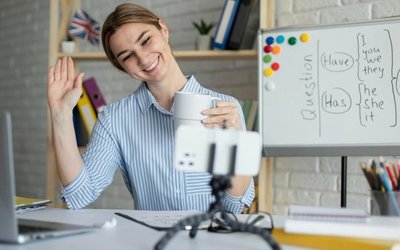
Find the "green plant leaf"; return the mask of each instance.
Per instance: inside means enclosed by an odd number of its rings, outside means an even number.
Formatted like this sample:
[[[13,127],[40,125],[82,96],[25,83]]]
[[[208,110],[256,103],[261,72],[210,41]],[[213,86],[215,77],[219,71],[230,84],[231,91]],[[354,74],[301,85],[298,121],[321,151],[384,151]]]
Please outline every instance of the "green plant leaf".
[[[195,22],[193,21],[192,23],[197,30],[198,30],[199,34],[203,35],[207,35],[215,25],[213,22],[207,23],[203,20],[205,19],[201,19],[200,22]]]

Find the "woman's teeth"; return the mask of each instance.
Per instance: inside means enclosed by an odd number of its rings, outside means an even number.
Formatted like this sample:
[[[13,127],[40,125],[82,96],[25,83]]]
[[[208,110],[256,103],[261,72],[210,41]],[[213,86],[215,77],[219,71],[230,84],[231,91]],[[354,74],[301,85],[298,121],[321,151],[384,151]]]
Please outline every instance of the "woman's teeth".
[[[158,62],[158,57],[149,67],[144,70],[147,71],[151,71],[152,70],[157,66]]]

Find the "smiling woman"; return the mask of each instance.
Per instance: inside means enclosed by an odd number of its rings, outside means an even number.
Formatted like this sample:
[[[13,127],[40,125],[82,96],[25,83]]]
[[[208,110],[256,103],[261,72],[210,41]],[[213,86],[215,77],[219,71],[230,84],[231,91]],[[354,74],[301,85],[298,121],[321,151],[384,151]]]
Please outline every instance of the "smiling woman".
[[[106,106],[99,116],[93,129],[87,149],[81,158],[77,148],[72,119],[72,110],[82,93],[82,83],[83,73],[75,74],[72,58],[64,58],[48,69],[48,101],[53,127],[53,138],[57,161],[58,175],[64,188],[61,198],[69,207],[75,209],[84,207],[96,200],[99,196],[112,182],[115,170],[119,168],[137,209],[146,210],[195,210],[206,211],[213,199],[209,183],[211,176],[207,173],[180,172],[174,169],[172,156],[175,132],[173,116],[174,112],[174,98],[176,91],[192,92],[210,95],[219,98],[216,107],[207,109],[201,113],[207,117],[201,122],[208,127],[224,126],[240,129],[244,128],[243,114],[237,100],[232,97],[212,91],[201,86],[193,75],[185,76],[181,70],[171,51],[168,28],[166,22],[147,9],[135,4],[123,4],[118,6],[107,18],[103,26],[102,39],[105,52],[111,63],[118,69],[134,78],[142,81],[141,85],[130,95],[112,104]],[[223,205],[226,210],[235,213],[240,213],[244,207],[249,207],[254,197],[254,184],[251,177],[232,177],[232,186],[226,193],[223,200]]]

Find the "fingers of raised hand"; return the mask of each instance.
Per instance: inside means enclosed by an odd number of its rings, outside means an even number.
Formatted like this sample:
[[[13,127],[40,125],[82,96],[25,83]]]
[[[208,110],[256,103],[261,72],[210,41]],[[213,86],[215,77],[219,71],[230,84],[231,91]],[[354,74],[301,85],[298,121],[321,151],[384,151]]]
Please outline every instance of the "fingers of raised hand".
[[[50,66],[48,70],[48,85],[51,85],[54,81],[55,80],[54,77],[54,66]]]
[[[54,79],[55,81],[59,81],[61,78],[61,61],[62,60],[58,59],[54,67]]]
[[[67,66],[67,61],[68,59],[64,57],[63,57],[61,61],[61,80],[67,80],[67,75],[68,71]]]
[[[75,76],[74,75],[74,65],[73,61],[71,57],[68,57],[67,62],[67,71],[68,69],[67,76],[67,80],[70,81],[74,81]]]
[[[73,81],[74,79],[74,67],[73,60],[69,57],[63,57],[62,59],[58,59],[54,67],[52,66],[49,68],[53,68],[54,80],[57,81],[61,80],[65,81],[69,80]]]

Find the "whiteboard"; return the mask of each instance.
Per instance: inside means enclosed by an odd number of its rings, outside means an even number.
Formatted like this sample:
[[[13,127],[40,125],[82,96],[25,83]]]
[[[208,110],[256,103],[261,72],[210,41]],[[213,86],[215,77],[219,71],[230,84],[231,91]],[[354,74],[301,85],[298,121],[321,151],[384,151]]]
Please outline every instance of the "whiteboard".
[[[259,34],[258,64],[259,84],[259,125],[263,143],[264,154],[268,156],[305,156],[400,155],[400,123],[399,118],[400,84],[398,80],[400,72],[400,18],[359,23],[323,26],[286,28],[270,30],[261,30]]]

